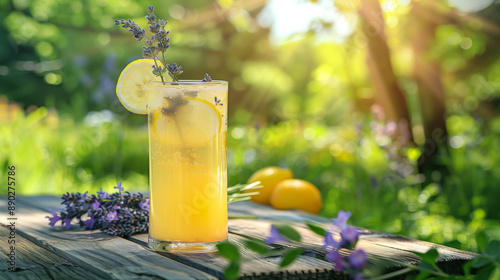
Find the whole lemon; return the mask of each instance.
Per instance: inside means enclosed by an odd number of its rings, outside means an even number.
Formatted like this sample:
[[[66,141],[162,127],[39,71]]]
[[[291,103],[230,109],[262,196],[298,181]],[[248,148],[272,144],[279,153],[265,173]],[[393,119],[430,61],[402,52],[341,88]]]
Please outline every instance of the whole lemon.
[[[258,181],[260,181],[263,188],[257,190],[260,194],[252,196],[251,199],[252,201],[260,203],[269,204],[271,194],[276,185],[280,182],[284,180],[294,178],[291,170],[284,168],[276,167],[272,166],[261,169],[255,172],[248,180],[248,184]]]
[[[318,189],[312,184],[306,181],[298,179],[288,179],[278,183],[271,194],[270,203],[274,208],[279,210],[298,209],[314,214],[318,214],[323,207],[321,195]]]

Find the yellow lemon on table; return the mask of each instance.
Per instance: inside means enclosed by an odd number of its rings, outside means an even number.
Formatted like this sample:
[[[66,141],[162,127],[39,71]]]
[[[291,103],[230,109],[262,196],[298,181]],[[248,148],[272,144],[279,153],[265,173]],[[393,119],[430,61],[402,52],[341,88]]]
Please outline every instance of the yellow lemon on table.
[[[312,184],[306,181],[298,179],[289,179],[280,182],[276,185],[271,195],[270,200],[271,206],[278,210],[299,209],[314,214],[318,214],[323,207],[321,195],[318,189]]]
[[[249,184],[258,181],[260,181],[263,188],[259,189],[260,194],[252,196],[251,199],[252,201],[260,203],[269,204],[271,195],[276,185],[280,182],[284,180],[293,178],[293,174],[289,169],[277,167],[266,167],[255,172],[249,179],[247,183]]]
[[[156,76],[152,73],[154,62],[152,59],[140,59],[134,61],[127,65],[121,73],[117,82],[116,91],[117,96],[122,105],[128,110],[133,113],[140,114],[147,114],[148,99],[147,94],[149,87],[151,81],[161,81],[161,77]]]

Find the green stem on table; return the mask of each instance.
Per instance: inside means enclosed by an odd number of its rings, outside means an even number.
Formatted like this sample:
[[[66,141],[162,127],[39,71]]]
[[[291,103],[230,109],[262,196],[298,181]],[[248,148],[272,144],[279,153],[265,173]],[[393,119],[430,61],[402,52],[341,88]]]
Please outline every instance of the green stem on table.
[[[250,215],[228,215],[228,219],[258,219],[258,216]]]
[[[397,264],[401,264],[400,265],[406,266],[406,268],[376,277],[370,279],[375,280],[379,280],[390,279],[395,276],[402,275],[409,272],[413,270],[417,270],[429,272],[432,275],[434,275],[442,277],[449,277],[449,275],[441,271],[442,270],[436,271],[427,269],[419,267],[415,265],[408,264],[401,262],[397,261],[393,261]]]
[[[406,274],[412,271],[413,269],[409,267],[399,270],[386,274],[376,277],[372,278],[372,280],[380,280],[389,279],[398,276]]]

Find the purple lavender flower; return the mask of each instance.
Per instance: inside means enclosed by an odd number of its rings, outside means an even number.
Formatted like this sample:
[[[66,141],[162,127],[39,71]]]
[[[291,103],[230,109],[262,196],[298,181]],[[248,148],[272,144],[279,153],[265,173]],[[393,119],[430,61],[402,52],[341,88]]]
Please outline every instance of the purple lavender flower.
[[[117,215],[117,211],[110,211],[106,216],[106,218],[105,218],[108,222],[112,222],[113,221],[118,220]]]
[[[100,205],[101,204],[97,201],[96,201],[91,204],[91,208],[95,210],[99,209]]]
[[[99,198],[104,199],[106,199],[110,198],[108,193],[107,192],[103,192],[102,189],[103,188],[100,188],[100,192],[97,192]]]
[[[77,196],[78,198],[82,200],[86,200],[87,199],[88,191],[86,191],[86,192],[82,194],[78,193]]]
[[[89,219],[84,222],[87,229],[93,229],[93,228],[95,221],[94,216],[91,210],[88,211]]]
[[[72,218],[65,218],[63,221],[64,225],[65,223],[66,230],[69,230],[71,226],[71,224]]]
[[[333,224],[338,226],[342,229],[343,229],[348,226],[347,225],[346,223],[349,218],[351,217],[352,213],[349,211],[345,212],[347,211],[340,210],[337,215],[337,218],[333,218],[332,221]]]
[[[285,239],[277,229],[274,225],[272,227],[271,225],[270,236],[265,239],[265,242],[269,244],[272,243],[274,243],[280,241],[285,241]]]
[[[121,193],[124,189],[125,188],[121,187],[122,183],[120,182],[118,182],[116,187],[114,187],[114,189],[118,189],[120,193],[121,195]]]
[[[327,232],[325,236],[323,248],[328,249],[326,248],[331,247],[335,250],[341,249],[340,248],[343,243],[343,241],[337,242],[339,241],[334,240],[333,237],[332,233],[328,232]]]
[[[59,217],[55,211],[51,210],[48,211],[54,216],[52,217],[46,216],[46,218],[49,218],[50,222],[49,221],[49,225],[53,227],[57,221],[58,221],[62,218],[60,217]]]
[[[118,210],[122,208],[121,207],[117,205],[115,205],[111,208],[114,210]]]
[[[357,250],[356,250],[349,255],[349,262],[352,267],[356,269],[361,270],[364,266],[366,262],[367,255],[366,254],[363,250],[359,249]]]
[[[144,210],[149,211],[149,199],[146,199],[143,203],[142,200],[139,204],[139,207]]]
[[[343,241],[354,242],[356,242],[358,238],[359,234],[359,231],[356,229],[352,227],[347,227],[343,229],[340,234],[342,238]]]
[[[325,257],[326,259],[334,264],[334,267],[337,271],[342,272],[346,264],[344,260],[340,254],[337,250],[332,250],[332,251],[328,253]]]

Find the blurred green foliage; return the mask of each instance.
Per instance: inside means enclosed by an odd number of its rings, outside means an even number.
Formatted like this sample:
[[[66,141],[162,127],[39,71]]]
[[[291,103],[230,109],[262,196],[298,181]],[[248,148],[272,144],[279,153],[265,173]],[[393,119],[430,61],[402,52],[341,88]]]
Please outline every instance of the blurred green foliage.
[[[157,17],[170,19],[171,43],[167,60],[184,66],[183,79],[201,79],[206,71],[215,79],[228,80],[230,85],[228,145],[229,185],[244,183],[256,169],[273,165],[290,167],[296,177],[310,181],[322,191],[325,207],[321,214],[332,218],[340,209],[353,211],[353,224],[374,230],[401,234],[465,249],[476,250],[475,233],[484,232],[492,238],[500,238],[500,208],[495,198],[500,197],[500,155],[494,152],[500,148],[500,52],[494,5],[480,13],[464,16],[460,25],[445,22],[438,27],[428,57],[440,64],[447,109],[447,119],[449,154],[440,155],[439,161],[445,165],[449,174],[436,170],[426,185],[416,169],[417,159],[426,152],[425,147],[406,147],[394,142],[391,135],[374,129],[388,124],[377,120],[368,112],[375,98],[366,66],[366,47],[352,7],[345,1],[335,1],[340,16],[354,31],[346,38],[325,40],[324,35],[333,22],[312,22],[310,30],[278,44],[269,41],[270,29],[258,23],[258,18],[267,1],[220,1],[66,0],[0,0],[0,93],[23,108],[0,99],[0,177],[4,182],[6,166],[15,165],[18,171],[17,194],[60,194],[64,192],[109,190],[120,180],[127,190],[147,191],[148,182],[148,155],[146,119],[129,113],[120,104],[115,95],[115,84],[121,70],[131,61],[140,57],[141,43],[135,42],[127,31],[113,26],[113,18],[131,18],[144,27],[147,4],[155,4]],[[424,138],[419,110],[418,89],[412,74],[412,54],[407,37],[409,1],[381,1],[394,71],[408,99],[416,144],[422,144]]]

